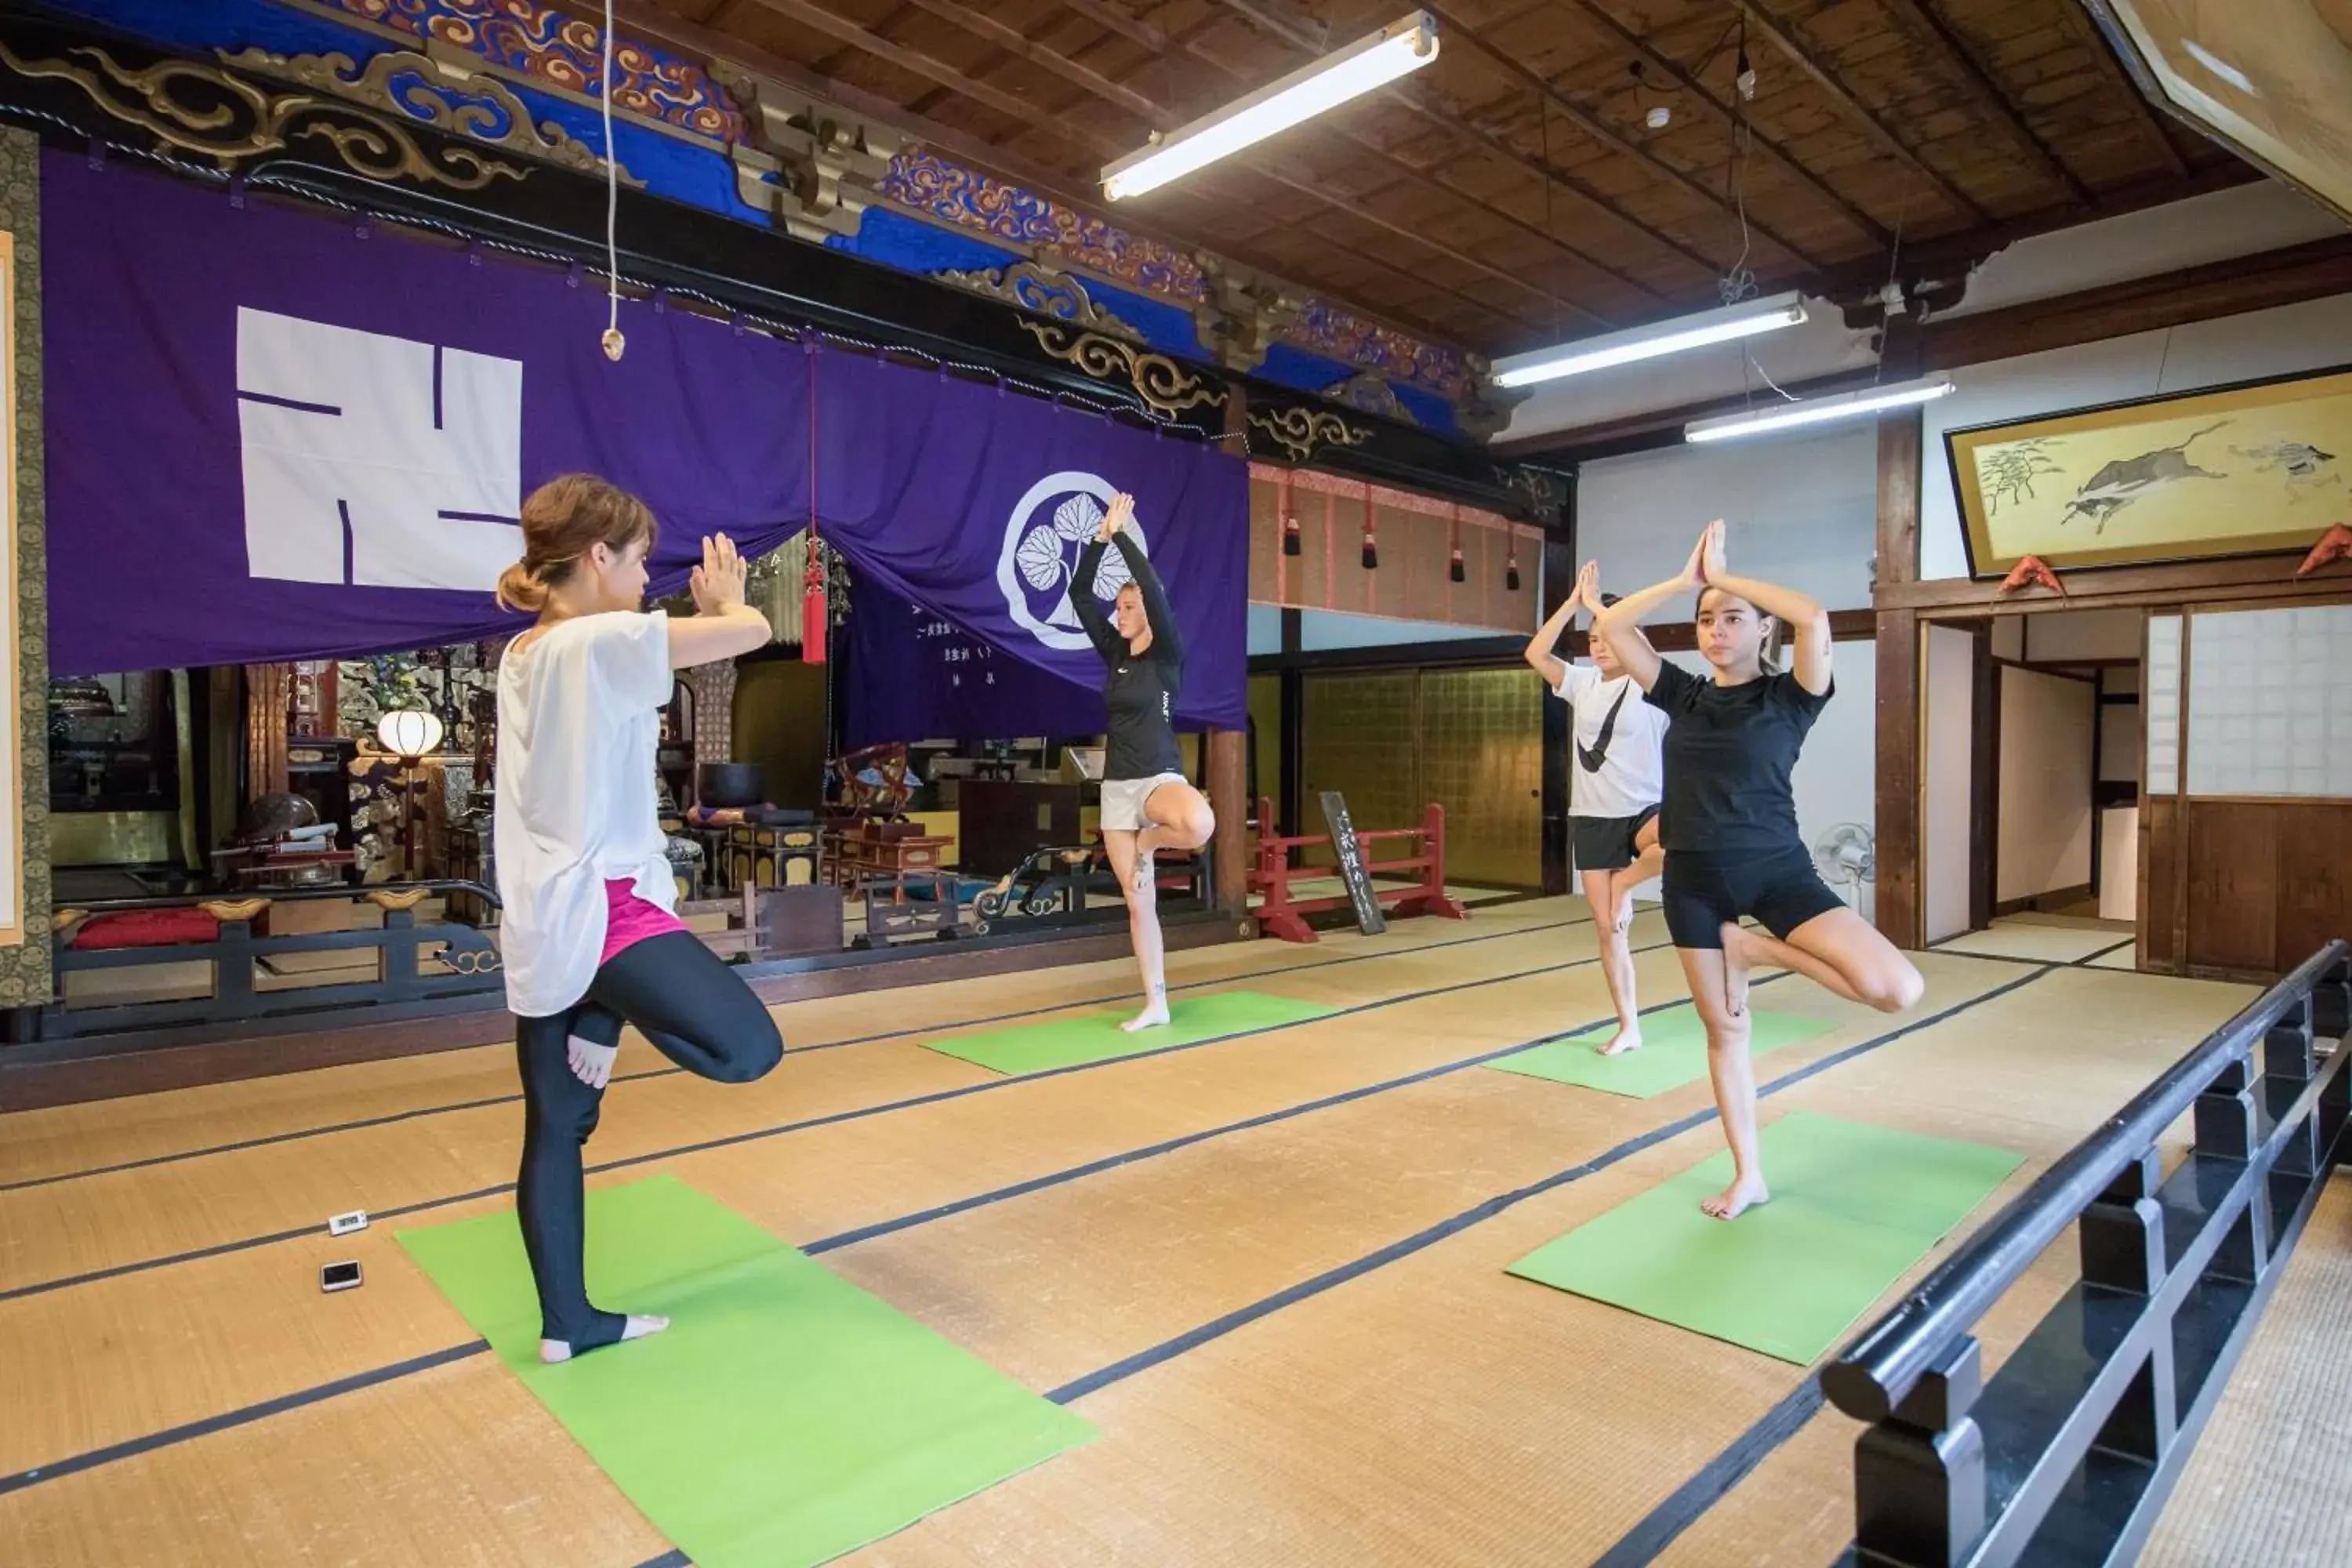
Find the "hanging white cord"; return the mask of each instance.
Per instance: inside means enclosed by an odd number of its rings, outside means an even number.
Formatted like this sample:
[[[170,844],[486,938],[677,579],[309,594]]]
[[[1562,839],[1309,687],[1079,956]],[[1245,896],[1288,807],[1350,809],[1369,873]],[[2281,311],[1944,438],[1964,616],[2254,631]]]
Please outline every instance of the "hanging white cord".
[[[601,105],[607,193],[608,326],[601,340],[607,357],[617,363],[623,355],[625,342],[618,327],[619,281],[617,250],[617,166],[614,147],[612,107],[614,64],[614,11],[613,0],[605,0],[602,47],[602,72],[599,99]]]

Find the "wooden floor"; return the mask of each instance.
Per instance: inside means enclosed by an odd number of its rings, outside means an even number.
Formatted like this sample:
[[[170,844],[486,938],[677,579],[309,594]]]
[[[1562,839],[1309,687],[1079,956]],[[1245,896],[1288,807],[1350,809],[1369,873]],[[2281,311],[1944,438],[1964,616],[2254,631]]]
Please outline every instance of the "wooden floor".
[[[1475,1068],[1480,1058],[1604,1017],[1608,1007],[1581,903],[1535,900],[1300,947],[1268,942],[1176,954],[1171,982],[1195,989],[1234,982],[1343,1011],[1281,1030],[1042,1077],[1005,1079],[919,1044],[974,1023],[1124,999],[1132,971],[1103,963],[793,1006],[780,1015],[793,1056],[756,1086],[709,1086],[625,1046],[591,1162],[636,1161],[608,1180],[669,1171],[796,1245],[913,1219],[824,1255],[824,1264],[1039,1391],[1068,1389],[1101,1437],[852,1555],[864,1564],[1330,1564],[1826,1563],[1851,1538],[1851,1422],[1821,1409],[1806,1371],[1504,1275],[1506,1263],[1721,1147],[1704,1081],[1644,1102]],[[500,1046],[0,1117],[0,1563],[50,1565],[373,1563],[636,1568],[670,1546],[494,1358],[439,1359],[475,1335],[394,1242],[397,1218],[337,1241],[322,1222],[345,1208],[449,1220],[509,1204],[520,1127],[510,1051]],[[1835,1026],[1765,1063],[1766,1118],[1799,1108],[2008,1146],[2028,1160],[1979,1220],[2251,995],[2252,988],[1947,951],[1921,956],[1928,996],[1912,1014],[1883,1018],[1790,979],[1769,1005]],[[2066,1237],[1984,1326],[1996,1360],[2054,1298],[2072,1263]],[[1682,995],[1678,967],[1654,910],[1634,926],[1645,1002]],[[316,1269],[345,1255],[364,1262],[363,1289],[321,1297]]]

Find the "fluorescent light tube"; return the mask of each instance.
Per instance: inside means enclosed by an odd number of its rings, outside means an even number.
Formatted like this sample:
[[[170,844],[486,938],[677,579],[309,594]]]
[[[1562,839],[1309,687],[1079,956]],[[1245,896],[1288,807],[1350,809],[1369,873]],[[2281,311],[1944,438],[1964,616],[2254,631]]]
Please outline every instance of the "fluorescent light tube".
[[[1932,380],[1860,389],[1854,392],[1780,405],[1756,411],[1692,422],[1685,426],[1685,436],[1688,443],[1731,439],[1883,412],[1889,409],[1922,404],[1945,396],[1956,389],[1948,380]]]
[[[1507,358],[1494,365],[1493,379],[1497,387],[1516,388],[1795,326],[1808,318],[1799,295],[1794,292],[1767,300],[1744,301],[1737,305],[1574,342]]]
[[[1104,167],[1101,177],[1106,197],[1111,200],[1142,195],[1379,88],[1435,60],[1438,51],[1436,22],[1427,12],[1416,12],[1349,47],[1311,62],[1282,79]]]

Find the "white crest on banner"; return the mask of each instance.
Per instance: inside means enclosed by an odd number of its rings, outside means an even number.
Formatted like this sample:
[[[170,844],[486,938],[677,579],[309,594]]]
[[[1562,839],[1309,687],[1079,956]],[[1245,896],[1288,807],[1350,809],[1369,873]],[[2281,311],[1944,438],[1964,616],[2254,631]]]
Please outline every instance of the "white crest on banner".
[[[248,572],[253,578],[361,586],[490,592],[503,568],[520,557],[521,363],[240,307],[237,326],[237,375]]]
[[[1045,475],[1025,493],[1009,516],[996,574],[1013,620],[1049,647],[1075,650],[1088,647],[1088,639],[1068,600],[1080,552],[1097,531],[1117,490],[1098,475],[1078,469]],[[1107,604],[1131,577],[1116,547],[1107,552],[1090,587],[1096,598]],[[1148,543],[1139,524],[1130,523],[1130,531],[1148,554]]]

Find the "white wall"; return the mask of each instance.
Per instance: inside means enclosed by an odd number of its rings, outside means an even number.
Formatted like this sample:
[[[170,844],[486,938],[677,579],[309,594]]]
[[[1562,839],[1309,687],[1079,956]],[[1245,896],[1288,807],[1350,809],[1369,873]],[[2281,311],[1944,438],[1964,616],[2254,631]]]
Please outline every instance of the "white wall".
[[[2093,710],[2096,688],[2088,681],[2012,667],[2001,668],[1999,841],[1995,899],[2001,903],[2056,889],[2087,885],[2091,879]]]
[[[2227,384],[2316,370],[2352,362],[2352,294],[1975,366],[1953,373],[1956,392],[1924,407],[1921,500],[1922,576],[1929,580],[1967,576],[1965,546],[1943,438],[1945,431]]]
[[[1670,577],[1682,569],[1703,525],[1719,516],[1730,524],[1727,551],[1733,572],[1800,588],[1832,609],[1868,608],[1870,561],[1875,550],[1876,432],[1867,426],[1802,438],[1763,437],[1713,446],[1685,447],[1589,463],[1580,470],[1577,506],[1577,546],[1580,558],[1598,560],[1604,589],[1622,594]],[[1683,599],[1658,618],[1690,619],[1690,602]]]
[[[1346,614],[1309,609],[1302,611],[1301,637],[1302,650],[1314,651],[1471,639],[1507,635],[1493,627],[1470,627],[1415,620]],[[1253,603],[1248,607],[1248,653],[1253,656],[1281,652],[1281,609],[1277,606]]]
[[[1925,941],[1930,945],[1970,930],[1975,661],[1974,638],[1969,632],[1932,624],[1926,627],[1923,841]]]

